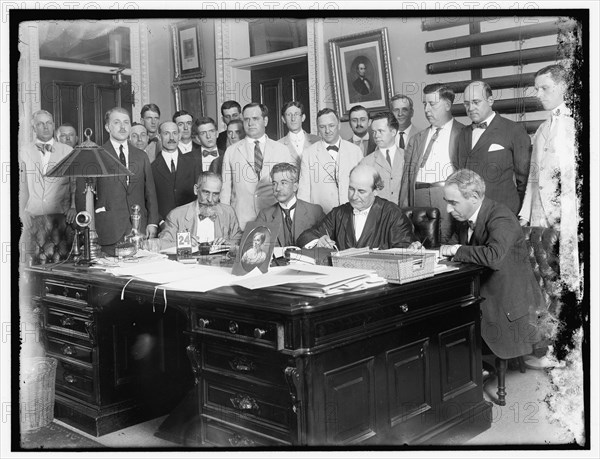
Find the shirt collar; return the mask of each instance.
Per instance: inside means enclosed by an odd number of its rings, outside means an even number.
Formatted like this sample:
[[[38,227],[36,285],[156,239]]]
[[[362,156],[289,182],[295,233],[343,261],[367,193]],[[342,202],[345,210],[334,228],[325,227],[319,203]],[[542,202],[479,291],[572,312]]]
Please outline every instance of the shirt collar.
[[[169,152],[163,149],[162,152],[163,155],[171,156],[172,155],[177,155],[178,151],[179,150],[172,151],[174,152]]]
[[[110,141],[117,155],[119,154],[119,147],[122,145],[125,153],[128,153],[128,143],[126,139],[124,142],[119,142],[115,140],[112,138],[110,138]]]
[[[481,204],[482,206],[483,200],[482,202],[472,215],[467,219],[473,222],[475,225],[477,222],[477,218],[479,213],[481,209]]]
[[[297,201],[297,198],[294,194],[293,196],[287,204],[287,205],[283,203],[280,202],[279,204],[281,208],[288,209],[295,205]]]
[[[266,143],[267,137],[265,133],[263,136],[257,139],[253,139],[249,137],[245,137],[247,140],[249,145],[253,148],[254,148],[255,142],[258,140],[260,144],[260,145],[264,145]]]
[[[372,205],[367,208],[360,211],[356,210],[358,209],[353,208],[353,215],[356,215],[356,212],[360,212],[359,213],[364,215],[368,215],[369,212],[372,207]]]
[[[367,132],[364,137],[359,137],[355,134],[353,134],[352,141],[354,142],[358,142],[367,141],[370,139],[369,134],[368,132]]]
[[[305,136],[304,132],[305,131],[301,130],[297,133],[289,132],[290,139],[295,140],[299,140],[304,138]]]
[[[41,139],[36,139],[35,143],[38,144],[43,145],[47,144],[53,146],[54,146],[54,138],[51,138],[51,139],[45,142],[40,140]]]
[[[330,144],[329,144],[323,140],[322,141],[323,144],[325,149],[327,149],[328,146],[337,146],[339,151],[341,143],[341,137],[338,137],[338,138],[337,142]]]
[[[553,116],[570,116],[571,114],[571,110],[567,107],[565,101],[558,106],[554,109],[551,112]],[[558,110],[558,115],[557,113]]]
[[[482,122],[486,122],[488,127],[490,126],[490,124],[495,116],[495,112],[492,112],[492,113],[489,117],[482,121]]]

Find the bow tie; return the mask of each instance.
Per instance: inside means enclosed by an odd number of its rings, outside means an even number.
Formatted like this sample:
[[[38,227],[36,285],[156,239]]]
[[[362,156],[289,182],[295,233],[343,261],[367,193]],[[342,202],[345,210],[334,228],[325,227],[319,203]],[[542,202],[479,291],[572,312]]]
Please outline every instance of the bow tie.
[[[158,142],[158,137],[156,136],[148,140],[148,144],[150,144],[154,142]]]
[[[202,152],[202,156],[205,157],[210,155],[216,157],[218,156],[218,151],[215,149],[211,150],[203,150]]]
[[[353,214],[356,216],[367,216],[369,212],[370,209],[361,210],[355,209],[353,209]]]
[[[553,111],[552,114],[554,116],[559,116],[561,113],[560,109],[557,109]]]
[[[198,213],[199,220],[202,221],[207,218],[214,222],[215,221],[217,216],[216,214],[210,215],[204,215],[200,213],[199,215]]]
[[[477,128],[481,129],[485,129],[488,127],[488,123],[486,122],[482,122],[480,123],[472,123],[471,125],[472,129],[476,129]]]
[[[51,152],[53,151],[53,147],[51,144],[47,143],[36,143],[35,145],[38,150],[43,154],[44,154],[47,152]]]
[[[330,145],[326,147],[327,151],[332,150],[338,153],[339,149],[337,146],[334,145]]]
[[[467,223],[470,229],[473,231],[475,230],[475,222],[474,222],[470,220],[468,220]]]

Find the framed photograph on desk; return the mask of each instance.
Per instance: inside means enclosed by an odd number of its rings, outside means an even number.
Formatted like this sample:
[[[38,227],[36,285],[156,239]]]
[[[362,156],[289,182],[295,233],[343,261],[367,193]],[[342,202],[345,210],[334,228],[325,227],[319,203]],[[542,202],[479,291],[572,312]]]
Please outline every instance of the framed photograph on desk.
[[[175,73],[174,80],[179,81],[185,79],[204,77],[204,72],[202,64],[202,53],[200,45],[200,29],[199,22],[194,20],[177,23],[171,26]]]
[[[278,231],[277,225],[272,223],[256,222],[249,222],[246,225],[232,271],[233,275],[244,275],[257,268],[263,273],[267,273],[270,264]]]
[[[341,119],[347,121],[347,112],[353,105],[360,104],[370,111],[388,110],[390,99],[393,95],[393,82],[387,28],[335,38],[329,41],[335,106]]]

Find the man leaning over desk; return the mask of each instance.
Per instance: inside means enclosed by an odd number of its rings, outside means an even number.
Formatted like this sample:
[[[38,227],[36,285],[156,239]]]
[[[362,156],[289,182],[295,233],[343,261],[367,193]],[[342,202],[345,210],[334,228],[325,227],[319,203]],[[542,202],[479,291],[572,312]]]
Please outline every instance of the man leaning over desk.
[[[232,207],[219,202],[222,185],[222,179],[220,175],[213,172],[202,172],[199,176],[197,182],[194,186],[194,194],[197,195],[197,200],[173,209],[167,216],[164,228],[159,235],[161,249],[175,246],[178,232],[190,232],[193,241],[197,244],[207,242],[217,245],[229,245],[238,243],[242,234],[236,215]]]
[[[348,198],[349,202],[331,210],[319,224],[301,234],[296,241],[300,247],[310,248],[317,247],[345,249],[366,247],[384,249],[400,247],[408,247],[412,249],[417,249],[421,247],[414,234],[411,222],[404,214],[397,205],[379,197],[378,193],[383,187],[383,182],[377,170],[370,166],[364,165],[358,165],[351,170],[349,179]]]

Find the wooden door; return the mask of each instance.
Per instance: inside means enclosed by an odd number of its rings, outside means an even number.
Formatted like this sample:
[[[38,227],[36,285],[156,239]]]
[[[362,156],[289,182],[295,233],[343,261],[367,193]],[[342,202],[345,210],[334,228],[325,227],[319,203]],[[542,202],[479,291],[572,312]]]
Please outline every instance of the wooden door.
[[[264,103],[269,108],[269,122],[265,131],[271,139],[278,140],[287,134],[287,129],[281,119],[281,109],[284,103],[291,100],[300,101],[304,106],[306,118],[303,124],[303,128],[306,132],[310,132],[310,106],[308,76],[308,64],[305,58],[303,61],[291,64],[284,64],[251,71],[252,101]]]
[[[131,113],[132,107],[131,76],[122,76],[123,83],[119,86],[114,84],[112,75],[100,73],[58,69],[41,67],[40,71],[41,83],[41,108],[46,110],[53,114],[56,128],[65,122],[71,123],[76,128],[80,143],[85,140],[83,133],[87,128],[92,129],[93,133],[91,140],[101,145],[108,140],[109,135],[104,128],[104,115],[107,110],[116,106],[120,106],[126,109]],[[132,114],[132,121],[138,118],[137,114]]]

